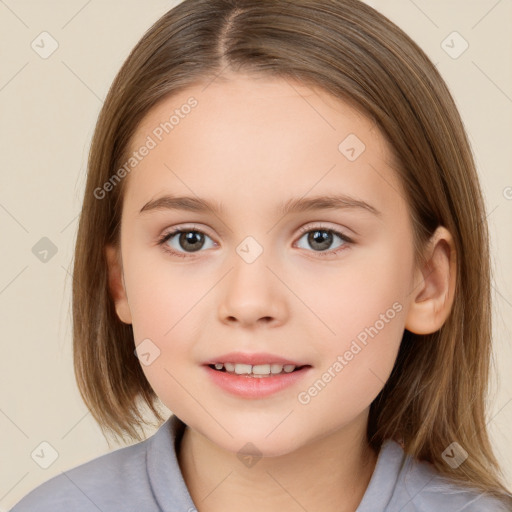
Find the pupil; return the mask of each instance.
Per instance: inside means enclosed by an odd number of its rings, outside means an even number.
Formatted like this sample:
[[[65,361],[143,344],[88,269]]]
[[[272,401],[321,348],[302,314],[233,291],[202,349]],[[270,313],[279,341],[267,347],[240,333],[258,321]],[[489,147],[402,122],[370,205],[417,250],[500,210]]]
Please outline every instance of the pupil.
[[[316,230],[318,231],[313,231],[309,234],[308,238],[308,242],[309,242],[313,248],[315,243],[320,245],[319,249],[328,249],[332,242],[332,233],[325,230]]]
[[[199,250],[202,246],[204,239],[201,233],[193,231],[188,232],[180,234],[180,244],[182,248],[187,249],[187,244],[190,250],[195,251]]]

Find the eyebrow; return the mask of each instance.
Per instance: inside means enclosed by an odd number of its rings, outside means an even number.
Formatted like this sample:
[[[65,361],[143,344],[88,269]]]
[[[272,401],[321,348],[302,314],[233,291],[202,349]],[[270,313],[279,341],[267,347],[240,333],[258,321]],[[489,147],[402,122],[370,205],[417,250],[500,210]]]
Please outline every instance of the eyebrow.
[[[279,205],[276,212],[284,216],[290,213],[313,211],[327,209],[363,209],[368,211],[374,215],[380,216],[381,212],[365,201],[342,194],[343,195],[324,195],[305,198],[293,198]],[[140,210],[140,214],[147,212],[161,210],[183,210],[197,212],[203,212],[216,214],[223,213],[224,209],[222,203],[216,202],[212,202],[196,197],[176,196],[166,195],[147,202]]]

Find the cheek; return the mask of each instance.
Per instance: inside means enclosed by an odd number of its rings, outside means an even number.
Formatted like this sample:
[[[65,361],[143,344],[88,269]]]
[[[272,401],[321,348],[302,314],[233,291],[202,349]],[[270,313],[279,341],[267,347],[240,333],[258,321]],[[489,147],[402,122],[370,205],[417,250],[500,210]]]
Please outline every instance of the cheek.
[[[365,248],[359,247],[336,267],[333,266],[314,271],[303,269],[300,284],[297,288],[297,294],[304,297],[304,302],[312,305],[313,310],[323,322],[326,328],[317,322],[323,333],[323,340],[332,339],[334,343],[328,342],[333,348],[338,349],[361,333],[363,338],[365,330],[376,324],[378,329],[389,333],[386,339],[400,339],[404,324],[404,315],[399,312],[405,310],[410,286],[409,273],[412,263],[412,256],[406,251],[395,251],[392,243]]]
[[[164,341],[174,334],[175,329],[186,323],[194,316],[194,308],[198,305],[208,288],[207,281],[196,277],[192,265],[171,263],[163,254],[155,256],[156,248],[149,251],[132,252],[126,265],[126,282],[133,322],[133,326],[136,344],[145,338],[153,338]],[[209,276],[213,285],[215,276]]]
[[[316,345],[321,363],[314,375],[299,391],[297,399],[301,412],[309,418],[324,418],[323,428],[334,428],[341,423],[349,422],[371,404],[384,386],[390,375],[396,360],[404,329],[405,315],[402,290],[397,280],[393,273],[384,274],[376,269],[359,274],[354,272],[347,273],[344,286],[331,289],[330,300],[324,299],[318,310],[334,333],[325,333]],[[325,410],[332,411],[326,420]]]
[[[189,372],[194,341],[200,337],[202,315],[206,314],[204,309],[208,303],[207,291],[216,283],[215,276],[209,276],[210,279],[198,279],[191,267],[173,267],[163,258],[159,261],[153,261],[151,265],[133,253],[125,265],[130,308],[132,316],[134,339],[141,367],[152,387],[165,404],[169,404],[168,397],[172,397],[173,406],[188,402],[191,398],[180,384],[188,381],[187,376]],[[187,390],[195,396],[201,391],[194,388],[195,383],[187,383]]]
[[[317,350],[322,362],[315,382],[308,383],[311,388],[304,387],[304,399],[298,403],[320,406],[339,407],[342,402],[351,411],[368,406],[383,387],[391,372],[397,356],[404,329],[407,296],[409,287],[408,270],[412,264],[412,254],[395,251],[392,243],[382,246],[378,252],[374,248],[366,250],[360,248],[350,259],[350,264],[340,267],[334,279],[332,268],[330,274],[316,275],[316,287],[305,284],[302,293],[308,289],[317,291],[308,295],[308,301],[315,306],[314,310],[329,329],[316,322],[317,328],[322,330],[321,343],[317,344]]]
[[[141,367],[149,383],[163,404],[175,413],[190,410],[190,396],[201,396],[201,389],[196,387],[197,382],[190,380],[191,351],[196,334],[197,324],[197,313],[195,309],[200,307],[199,301],[205,289],[198,290],[191,279],[177,279],[170,276],[154,278],[150,274],[158,273],[156,267],[145,273],[145,278],[135,282],[132,291],[135,298],[131,304],[134,338]]]

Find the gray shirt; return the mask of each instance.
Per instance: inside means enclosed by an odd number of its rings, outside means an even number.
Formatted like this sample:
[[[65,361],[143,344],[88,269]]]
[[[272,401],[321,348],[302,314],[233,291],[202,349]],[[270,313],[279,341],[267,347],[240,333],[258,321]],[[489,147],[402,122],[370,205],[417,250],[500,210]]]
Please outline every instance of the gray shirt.
[[[178,464],[175,445],[180,442],[185,425],[177,416],[172,415],[151,437],[142,442],[118,449],[57,475],[35,488],[12,508],[12,512],[197,512],[192,500]],[[401,446],[393,440],[386,440],[381,447],[375,469],[363,498],[356,512],[506,512],[506,508],[488,496],[452,485],[439,476],[432,465],[405,455]]]

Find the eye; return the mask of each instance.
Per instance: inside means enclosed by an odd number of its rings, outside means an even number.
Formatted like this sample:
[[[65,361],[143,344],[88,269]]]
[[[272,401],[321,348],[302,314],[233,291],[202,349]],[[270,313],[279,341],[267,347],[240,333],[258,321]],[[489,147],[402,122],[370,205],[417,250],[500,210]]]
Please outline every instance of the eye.
[[[168,253],[181,257],[185,257],[204,248],[210,248],[218,245],[212,239],[201,230],[194,228],[177,227],[169,232],[165,233],[159,238],[158,243]],[[347,248],[348,245],[354,243],[351,239],[339,231],[323,226],[317,226],[315,227],[307,226],[300,229],[302,235],[299,240],[305,238],[307,243],[321,256],[333,255]],[[342,242],[333,250],[325,250],[330,248],[337,237]],[[207,237],[212,243],[209,247],[205,247],[205,241]]]
[[[211,240],[211,238],[203,232],[197,229],[183,229],[178,228],[166,233],[158,240],[158,244],[162,246],[164,250],[174,255],[182,257],[187,257],[186,254],[200,251],[205,245],[205,237]],[[216,246],[215,242],[213,242],[213,246]]]
[[[350,244],[354,242],[351,239],[342,233],[324,226],[311,227],[310,225],[300,229],[300,231],[305,234],[298,240],[305,238],[307,243],[314,249],[314,252],[318,252],[321,256],[328,255],[333,255],[345,249]],[[333,250],[325,251],[330,248],[335,238],[341,239],[341,243]]]

